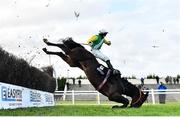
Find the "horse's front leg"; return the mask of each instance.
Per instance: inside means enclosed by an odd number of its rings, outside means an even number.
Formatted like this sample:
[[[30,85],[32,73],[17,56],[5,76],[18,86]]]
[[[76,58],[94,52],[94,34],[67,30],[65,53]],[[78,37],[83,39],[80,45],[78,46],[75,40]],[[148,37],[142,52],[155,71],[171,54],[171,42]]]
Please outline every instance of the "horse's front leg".
[[[113,101],[124,104],[122,106],[118,106],[118,105],[111,107],[114,108],[126,108],[128,106],[129,102],[129,100],[121,95],[122,94],[116,93],[114,93],[108,97],[110,101]]]

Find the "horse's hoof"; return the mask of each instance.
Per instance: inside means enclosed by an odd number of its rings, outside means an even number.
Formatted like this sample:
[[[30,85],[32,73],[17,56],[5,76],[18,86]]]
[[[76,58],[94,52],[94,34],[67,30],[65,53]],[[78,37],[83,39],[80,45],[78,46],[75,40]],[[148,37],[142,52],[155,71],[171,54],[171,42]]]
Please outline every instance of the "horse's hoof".
[[[45,48],[42,49],[46,54],[47,50],[46,48]]]
[[[119,108],[119,106],[117,105],[113,106],[112,105],[112,109]]]
[[[45,43],[48,42],[48,41],[45,37],[43,40]]]
[[[129,106],[129,108],[139,108],[141,107],[137,107]]]
[[[128,106],[124,105],[121,106],[116,105],[112,107],[112,109],[125,108]]]

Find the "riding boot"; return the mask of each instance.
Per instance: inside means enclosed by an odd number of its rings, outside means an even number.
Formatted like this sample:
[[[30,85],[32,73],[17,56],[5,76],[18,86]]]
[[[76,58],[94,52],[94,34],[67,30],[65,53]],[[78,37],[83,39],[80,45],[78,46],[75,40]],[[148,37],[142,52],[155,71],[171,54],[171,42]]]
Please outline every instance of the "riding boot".
[[[110,68],[113,72],[114,69],[111,63],[110,64],[110,60],[107,60],[106,63],[109,69]]]
[[[121,75],[120,71],[113,68],[112,64],[111,64],[110,60],[107,60],[106,63],[109,69],[110,68],[111,69],[113,74],[116,75]]]

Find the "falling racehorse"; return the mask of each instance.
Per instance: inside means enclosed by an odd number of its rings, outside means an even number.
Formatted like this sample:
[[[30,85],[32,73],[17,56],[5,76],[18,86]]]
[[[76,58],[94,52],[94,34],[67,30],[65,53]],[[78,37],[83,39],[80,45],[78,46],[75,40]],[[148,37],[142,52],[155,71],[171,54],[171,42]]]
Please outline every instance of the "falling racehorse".
[[[110,101],[113,101],[124,104],[120,106],[113,106],[113,108],[125,108],[129,105],[129,100],[122,95],[124,95],[128,96],[132,98],[130,105],[130,107],[139,107],[144,103],[148,96],[148,92],[145,94],[138,88],[119,75],[115,75],[111,73],[111,70],[104,66],[99,63],[96,59],[94,55],[87,50],[81,45],[72,40],[72,38],[68,38],[63,40],[62,39],[62,43],[52,43],[50,42],[46,39],[42,40],[49,46],[56,46],[62,49],[64,51],[62,52],[53,52],[49,51],[48,52],[46,48],[43,48],[43,51],[47,54],[57,55],[60,57],[68,64],[72,67],[78,67],[85,72],[86,75],[91,84],[101,93],[106,96],[107,96]]]

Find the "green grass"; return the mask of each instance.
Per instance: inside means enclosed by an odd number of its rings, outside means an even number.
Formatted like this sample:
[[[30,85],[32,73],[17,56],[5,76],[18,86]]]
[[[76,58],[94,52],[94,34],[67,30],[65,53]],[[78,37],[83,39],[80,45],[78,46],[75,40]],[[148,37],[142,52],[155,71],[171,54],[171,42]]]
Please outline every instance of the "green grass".
[[[180,116],[180,104],[177,104],[173,103],[175,104],[170,104],[158,105],[160,104],[154,105],[144,105],[140,108],[136,108],[118,109],[111,109],[111,105],[57,105],[53,107],[31,108],[22,109],[6,110],[0,110],[0,116]]]
[[[90,101],[91,100],[86,101],[81,101],[83,100],[79,101],[76,100],[75,103],[75,105],[96,105],[99,103],[96,101],[92,101],[94,100]],[[72,101],[56,101],[56,105],[72,105]],[[118,103],[111,101],[101,101],[100,103],[103,105],[117,105]]]

